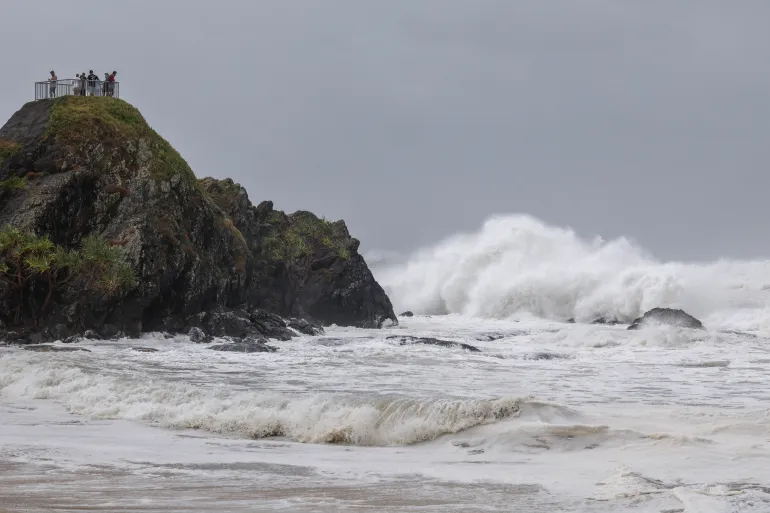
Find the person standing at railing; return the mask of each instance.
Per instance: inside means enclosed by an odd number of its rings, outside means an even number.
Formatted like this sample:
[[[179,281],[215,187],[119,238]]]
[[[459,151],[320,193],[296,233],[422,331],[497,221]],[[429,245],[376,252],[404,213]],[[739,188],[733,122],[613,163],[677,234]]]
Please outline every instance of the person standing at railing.
[[[49,89],[50,97],[52,98],[56,97],[56,93],[57,85],[58,78],[53,70],[50,73],[51,77],[49,81],[50,82]]]
[[[115,71],[114,70],[110,76],[109,74],[107,79],[108,85],[108,95],[113,98],[115,91],[115,84],[116,80],[115,80],[117,72]]]
[[[94,74],[93,70],[90,70],[87,78],[88,82],[88,92],[89,96],[93,96],[98,95],[98,84],[99,80],[98,76]]]
[[[87,86],[87,78],[85,73],[84,72],[79,76],[80,82],[80,96],[86,96]]]

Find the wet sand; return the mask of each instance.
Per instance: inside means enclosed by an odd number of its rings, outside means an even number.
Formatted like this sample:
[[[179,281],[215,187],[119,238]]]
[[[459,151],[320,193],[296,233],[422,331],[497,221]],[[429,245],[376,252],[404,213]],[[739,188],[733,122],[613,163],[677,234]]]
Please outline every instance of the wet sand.
[[[558,501],[549,500],[547,493],[538,485],[460,484],[445,483],[419,479],[409,482],[368,483],[364,486],[324,484],[300,471],[296,477],[296,487],[287,482],[279,486],[268,486],[260,479],[250,483],[246,476],[236,479],[225,477],[184,475],[161,466],[145,470],[142,476],[115,468],[97,467],[72,471],[53,465],[6,463],[0,465],[0,512],[109,511],[154,513],[167,512],[259,512],[276,511],[309,512],[330,511],[455,512],[481,513],[506,504],[519,510],[532,512],[577,511]],[[233,465],[239,472],[243,472],[243,466]],[[228,467],[221,467],[222,472],[228,472]]]

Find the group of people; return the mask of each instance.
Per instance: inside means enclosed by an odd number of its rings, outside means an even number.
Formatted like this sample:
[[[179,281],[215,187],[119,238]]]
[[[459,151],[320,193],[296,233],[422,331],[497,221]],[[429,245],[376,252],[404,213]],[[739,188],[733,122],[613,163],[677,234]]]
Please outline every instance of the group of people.
[[[105,74],[104,80],[100,80],[98,76],[90,69],[88,76],[84,73],[76,74],[75,79],[71,81],[73,86],[72,94],[79,96],[114,96],[117,71]],[[54,70],[50,71],[50,97],[55,97],[58,90],[59,80]]]

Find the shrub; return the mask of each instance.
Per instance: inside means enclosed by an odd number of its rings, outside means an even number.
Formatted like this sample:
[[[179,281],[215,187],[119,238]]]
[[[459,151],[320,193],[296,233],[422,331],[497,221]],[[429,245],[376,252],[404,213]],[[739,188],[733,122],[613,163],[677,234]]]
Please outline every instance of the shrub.
[[[111,294],[125,287],[132,286],[135,282],[133,270],[122,258],[122,253],[119,247],[112,246],[107,240],[96,236],[87,236],[78,250],[69,250],[56,245],[47,237],[21,231],[17,228],[6,225],[0,228],[0,280],[6,287],[6,291],[15,307],[13,322],[18,323],[23,309],[27,308],[36,321],[45,313],[55,292],[74,279],[80,279],[78,285],[84,293],[96,293]],[[42,305],[38,306],[35,292],[41,286],[45,291]]]
[[[26,188],[27,184],[26,178],[22,177],[18,177],[12,176],[5,180],[0,181],[0,190],[10,190],[21,189]]]

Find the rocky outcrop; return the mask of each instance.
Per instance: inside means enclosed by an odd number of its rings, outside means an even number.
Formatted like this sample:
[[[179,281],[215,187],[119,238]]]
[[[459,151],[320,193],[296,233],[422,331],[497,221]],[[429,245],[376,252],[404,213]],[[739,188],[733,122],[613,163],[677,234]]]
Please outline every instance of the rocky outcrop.
[[[659,308],[655,308],[645,313],[642,317],[634,320],[627,330],[638,330],[647,327],[661,325],[667,325],[676,327],[696,329],[705,329],[701,321],[680,309]]]
[[[100,294],[84,294],[76,278],[65,277],[47,302],[44,284],[25,282],[23,301],[14,301],[8,288],[0,289],[0,317],[7,326],[37,326],[48,338],[61,337],[91,329],[98,334],[105,330],[112,336],[158,330],[185,334],[194,326],[206,335],[292,337],[284,321],[269,316],[293,317],[325,325],[333,324],[377,328],[389,319],[397,323],[389,298],[373,277],[343,221],[329,222],[303,210],[287,216],[267,200],[254,207],[244,189],[229,179],[197,178],[182,157],[148,125],[138,111],[122,100],[104,97],[66,97],[27,104],[0,130],[0,225],[10,225],[46,238],[63,251],[79,248],[88,235],[97,235],[119,249],[135,275],[131,284]]]

